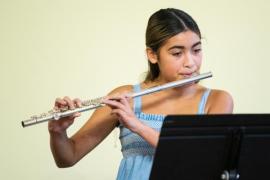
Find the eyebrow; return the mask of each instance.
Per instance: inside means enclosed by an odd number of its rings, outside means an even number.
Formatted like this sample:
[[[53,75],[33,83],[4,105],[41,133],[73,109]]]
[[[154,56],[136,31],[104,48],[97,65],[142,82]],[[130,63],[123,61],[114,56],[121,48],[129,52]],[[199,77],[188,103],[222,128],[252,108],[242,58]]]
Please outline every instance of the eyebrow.
[[[186,47],[177,45],[175,46],[173,46],[168,49],[169,50],[176,48],[179,49],[183,49]],[[198,42],[192,45],[192,48],[196,47],[196,46],[201,44],[201,41]]]

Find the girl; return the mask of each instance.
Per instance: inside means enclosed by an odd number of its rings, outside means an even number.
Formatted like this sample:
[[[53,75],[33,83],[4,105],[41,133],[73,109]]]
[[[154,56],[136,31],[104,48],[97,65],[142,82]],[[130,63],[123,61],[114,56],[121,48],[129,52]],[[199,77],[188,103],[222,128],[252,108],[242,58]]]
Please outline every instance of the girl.
[[[149,67],[149,71],[143,83],[132,86],[133,85],[127,85],[119,87],[110,92],[108,96],[102,101],[107,105],[96,110],[85,124],[76,134],[69,138],[67,135],[66,130],[73,122],[75,118],[79,116],[79,112],[69,117],[63,118],[57,121],[50,121],[48,125],[50,136],[50,142],[51,148],[56,164],[60,167],[68,167],[72,166],[97,146],[115,127],[119,126],[123,157],[118,172],[117,179],[148,179],[150,174],[153,157],[159,136],[159,131],[165,116],[169,114],[200,114],[232,113],[233,109],[233,102],[231,96],[225,91],[210,89],[204,87],[197,83],[187,85],[162,91],[145,96],[132,99],[127,95],[127,92],[135,92],[155,86],[174,81],[186,78],[199,74],[202,61],[201,34],[196,22],[186,13],[179,9],[162,9],[154,13],[149,19],[146,34],[146,52],[148,59]],[[55,99],[55,108],[67,107],[71,109],[81,106],[81,101],[77,99],[72,100],[68,97]]]

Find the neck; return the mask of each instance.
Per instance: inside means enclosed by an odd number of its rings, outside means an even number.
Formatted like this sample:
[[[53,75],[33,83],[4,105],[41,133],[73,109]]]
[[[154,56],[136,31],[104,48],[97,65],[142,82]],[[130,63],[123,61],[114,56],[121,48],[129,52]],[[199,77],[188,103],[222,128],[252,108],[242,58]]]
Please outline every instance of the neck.
[[[170,88],[164,91],[159,92],[159,93],[165,95],[163,96],[174,97],[192,97],[196,92],[200,86],[200,85],[194,82],[193,83],[173,88]],[[158,79],[156,80],[145,84],[147,88],[155,86],[159,86],[170,82],[163,80],[158,80]]]
[[[199,85],[195,83],[190,83],[192,84],[189,84],[178,87],[170,89],[168,89],[167,93],[171,95],[172,97],[175,96],[180,97],[184,97],[188,98],[194,96],[196,93],[199,87]]]

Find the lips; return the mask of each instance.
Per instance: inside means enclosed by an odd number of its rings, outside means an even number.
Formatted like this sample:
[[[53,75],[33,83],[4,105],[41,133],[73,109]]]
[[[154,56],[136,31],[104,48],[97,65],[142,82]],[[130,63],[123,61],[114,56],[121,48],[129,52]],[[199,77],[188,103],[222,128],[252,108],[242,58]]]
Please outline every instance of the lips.
[[[181,73],[180,75],[184,77],[190,77],[196,74],[197,73]]]

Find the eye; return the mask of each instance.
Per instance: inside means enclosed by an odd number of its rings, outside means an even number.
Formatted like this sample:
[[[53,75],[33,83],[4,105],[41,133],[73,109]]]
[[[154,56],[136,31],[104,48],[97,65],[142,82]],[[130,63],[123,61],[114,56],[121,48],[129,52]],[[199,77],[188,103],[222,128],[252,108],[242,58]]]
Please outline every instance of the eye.
[[[173,52],[172,54],[173,56],[177,56],[177,57],[182,55],[182,52],[180,51],[178,52]]]
[[[200,53],[201,52],[201,48],[198,48],[193,50],[195,54]]]

